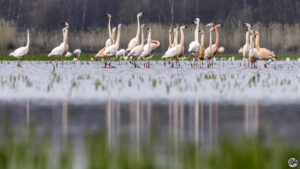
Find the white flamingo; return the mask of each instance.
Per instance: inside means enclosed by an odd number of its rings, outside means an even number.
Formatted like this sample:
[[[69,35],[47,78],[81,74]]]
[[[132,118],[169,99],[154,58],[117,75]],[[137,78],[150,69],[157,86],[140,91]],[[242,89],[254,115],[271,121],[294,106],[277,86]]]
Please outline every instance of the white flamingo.
[[[210,47],[206,48],[204,58],[207,59],[208,67],[210,67],[209,59],[210,61],[213,57],[213,53],[212,40],[212,32],[214,29],[215,28],[210,28],[209,32],[210,32],[209,46]]]
[[[145,66],[146,67],[150,68],[150,63],[149,58],[150,60],[152,56],[150,56],[152,52],[151,43],[151,28],[148,28],[148,34],[147,43],[144,47],[144,49],[141,55],[141,56],[143,59],[147,59],[148,61],[147,65],[146,63]]]
[[[132,39],[131,40],[128,45],[128,49],[127,47],[126,52],[130,52],[132,49],[140,44],[139,37],[140,39],[140,17],[145,13],[141,12],[137,14],[137,22],[138,26],[137,28],[137,32],[136,36]]]
[[[195,62],[194,65],[197,66],[197,60],[200,49],[199,36],[199,28],[200,20],[201,19],[197,18],[194,20],[194,24],[196,24],[196,27],[194,35],[195,37],[194,36],[194,41],[193,41],[189,44],[189,48],[188,52],[193,54],[195,58]]]
[[[174,37],[175,35],[174,41],[175,42],[173,46],[175,46],[170,48],[166,51],[166,52],[162,57],[162,59],[171,59],[175,57],[176,57],[176,56],[178,52],[178,41],[176,40],[175,39],[178,39],[178,27],[176,27],[175,33]]]
[[[74,53],[76,55],[73,60],[73,61],[77,61],[79,58],[82,52],[81,49],[76,49],[73,51],[73,55]]]
[[[13,52],[8,55],[10,56],[14,56],[14,57],[18,58],[17,68],[21,67],[22,69],[21,63],[21,59],[29,52],[30,40],[29,29],[27,29],[27,42],[26,46],[22,47],[21,47],[17,49]]]
[[[143,32],[145,25],[146,24],[142,24],[141,27],[141,32],[142,30],[141,37],[141,44],[135,47],[129,52],[128,56],[131,56],[132,58],[130,63],[133,63],[135,67],[137,67],[137,63],[133,60],[137,60],[141,55],[144,49],[144,30]]]
[[[125,49],[119,49],[121,50],[117,51],[116,56],[117,57],[125,59],[126,51]]]
[[[63,41],[60,45],[56,47],[49,53],[48,57],[50,57],[55,56],[56,58],[56,67],[58,67],[57,58],[58,57],[62,57],[62,67],[63,65],[63,58],[66,54],[68,50],[68,43],[67,45],[68,37],[68,31],[69,25],[66,21],[65,25],[67,26],[64,28],[63,29]]]
[[[107,64],[107,59],[108,57],[110,61],[109,66],[110,68],[111,66],[111,58],[115,56],[119,48],[120,41],[121,31],[121,24],[119,24],[118,27],[118,31],[116,43],[114,43],[114,44],[110,46],[106,49],[105,50],[103,54],[103,56],[105,59],[105,68]]]
[[[248,65],[249,67],[249,62],[248,58],[249,59],[250,42],[250,35],[251,25],[248,23],[244,23],[244,25],[248,27],[248,29],[246,33],[246,40],[245,44],[242,49],[244,63],[247,59],[248,60]]]

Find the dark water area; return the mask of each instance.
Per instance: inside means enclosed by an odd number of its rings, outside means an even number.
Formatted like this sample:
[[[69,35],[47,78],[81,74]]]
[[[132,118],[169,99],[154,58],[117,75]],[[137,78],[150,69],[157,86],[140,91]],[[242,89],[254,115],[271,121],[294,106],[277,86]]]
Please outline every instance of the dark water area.
[[[107,135],[110,143],[118,143],[120,140],[119,136],[125,136],[131,142],[149,138],[155,133],[162,141],[171,139],[175,140],[193,142],[202,145],[209,145],[217,141],[221,137],[235,138],[260,134],[266,138],[271,140],[275,135],[288,141],[297,142],[300,140],[300,122],[296,119],[300,119],[300,105],[295,104],[273,105],[260,105],[256,101],[249,102],[243,105],[238,105],[226,103],[210,103],[198,101],[188,102],[177,100],[138,100],[122,101],[110,100],[97,103],[57,101],[43,100],[18,100],[14,101],[2,101],[0,104],[0,129],[1,137],[5,137],[6,134],[19,135],[26,132],[32,126],[39,134],[50,130],[55,139],[63,136],[80,137],[91,131],[102,131]]]

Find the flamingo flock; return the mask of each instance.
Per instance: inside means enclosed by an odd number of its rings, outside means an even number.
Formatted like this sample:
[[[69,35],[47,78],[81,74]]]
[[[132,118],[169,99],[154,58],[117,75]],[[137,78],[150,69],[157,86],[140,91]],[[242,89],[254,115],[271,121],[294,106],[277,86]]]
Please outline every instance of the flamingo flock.
[[[111,28],[111,24],[112,14],[106,14],[108,21],[108,32],[109,36],[105,43],[105,46],[98,51],[90,60],[96,61],[100,59],[104,60],[105,68],[109,67],[109,68],[113,67],[111,63],[113,57],[122,58],[129,61],[135,68],[138,67],[137,60],[144,60],[144,68],[151,68],[150,60],[153,56],[152,54],[160,45],[160,41],[152,39],[151,27],[147,28],[147,39],[145,45],[145,38],[144,33],[146,25],[141,23],[141,17],[145,14],[142,12],[136,14],[137,20],[137,29],[136,36],[131,39],[128,44],[127,49],[120,49],[120,44],[122,25],[120,24],[116,27]],[[194,59],[194,63],[190,62],[192,67],[198,67],[198,59],[200,62],[199,67],[204,68],[204,60],[207,60],[207,67],[210,68],[214,66],[215,55],[224,53],[225,49],[224,47],[219,45],[220,41],[219,30],[222,26],[221,24],[208,23],[204,28],[200,29],[200,18],[195,18],[192,24],[196,25],[194,33],[194,40],[189,43],[188,53],[192,55]],[[251,68],[257,68],[257,61],[261,60],[266,62],[264,64],[265,69],[272,62],[279,59],[270,49],[260,47],[259,34],[258,30],[252,30],[251,26],[248,22],[244,24],[247,28],[245,45],[238,50],[238,53],[243,55],[244,63],[245,67],[248,60],[248,68],[251,63]],[[168,31],[169,37],[169,43],[168,48],[161,58],[164,60],[164,64],[169,63],[171,68],[180,67],[179,59],[181,59],[184,55],[184,45],[185,41],[184,30],[188,27],[184,25],[182,26],[175,26],[175,28]],[[80,49],[75,49],[73,53],[69,52],[68,37],[69,23],[65,22],[62,30],[63,36],[63,41],[48,54],[48,57],[56,57],[56,67],[58,67],[58,58],[61,56],[62,68],[64,64],[64,57],[71,57],[75,54],[74,61],[77,61],[82,53]],[[21,59],[29,53],[30,39],[29,29],[27,29],[27,42],[26,46],[18,48],[13,52],[8,55],[18,58],[17,68],[22,68]],[[209,33],[209,44],[205,49],[205,28]],[[215,33],[215,42],[213,45],[213,35]],[[199,42],[199,32],[202,39]],[[179,34],[180,32],[180,41],[178,44]],[[172,34],[173,36],[173,42],[172,39]]]

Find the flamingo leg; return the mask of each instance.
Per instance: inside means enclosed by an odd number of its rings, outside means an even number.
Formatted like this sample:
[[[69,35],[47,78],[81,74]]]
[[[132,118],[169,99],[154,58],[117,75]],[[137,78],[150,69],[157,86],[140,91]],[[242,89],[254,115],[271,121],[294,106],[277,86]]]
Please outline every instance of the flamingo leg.
[[[58,60],[56,56],[56,66],[58,69]]]
[[[62,63],[62,68],[64,65],[64,57],[63,55],[61,59]]]

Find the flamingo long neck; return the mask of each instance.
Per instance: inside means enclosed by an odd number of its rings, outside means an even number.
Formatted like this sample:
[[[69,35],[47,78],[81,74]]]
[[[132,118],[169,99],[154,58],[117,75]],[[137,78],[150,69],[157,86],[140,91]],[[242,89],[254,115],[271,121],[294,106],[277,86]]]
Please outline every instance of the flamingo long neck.
[[[169,32],[169,47],[173,46],[172,45],[172,34],[173,33]]]
[[[174,37],[172,46],[175,46],[176,36],[176,29],[174,29],[173,33],[174,31]]]
[[[138,25],[136,37],[138,41],[139,44],[139,42],[140,28],[140,18],[141,17],[137,16],[137,21]]]
[[[111,25],[111,18],[109,16],[108,26],[109,34],[109,38],[113,39],[112,38]]]
[[[178,43],[178,30],[176,28],[175,37],[175,41],[174,43],[177,47]]]
[[[141,32],[141,45],[144,46],[144,29],[142,27]]]
[[[219,39],[219,34],[218,27],[216,27],[216,49],[218,49]]]
[[[199,33],[199,22],[197,22],[197,25],[195,31],[195,41],[199,42],[199,37],[198,39]]]
[[[68,38],[68,30],[67,28],[64,34],[64,41],[63,39],[64,44],[67,44]]]
[[[150,49],[151,39],[151,30],[149,30],[148,37],[147,42],[148,40],[147,44]]]
[[[251,36],[250,39],[250,47],[253,51],[254,47],[254,43],[253,36]]]
[[[259,37],[258,33],[256,36],[256,46],[257,50],[260,50]]]
[[[202,34],[201,37],[201,44],[200,48],[204,48],[204,34]]]
[[[112,32],[111,40],[114,41],[115,41],[115,31]]]
[[[249,37],[249,31],[247,31],[246,36],[246,45],[249,45],[249,39],[250,35]]]
[[[211,50],[212,48],[212,31],[210,31],[210,39],[209,46]]]
[[[30,36],[28,31],[27,34],[27,43],[26,48],[29,48],[30,42]]]
[[[184,33],[183,29],[180,30],[181,36],[180,46],[184,46]]]
[[[120,37],[121,33],[121,29],[119,28],[118,27],[118,31],[116,43],[116,44],[119,49]]]

